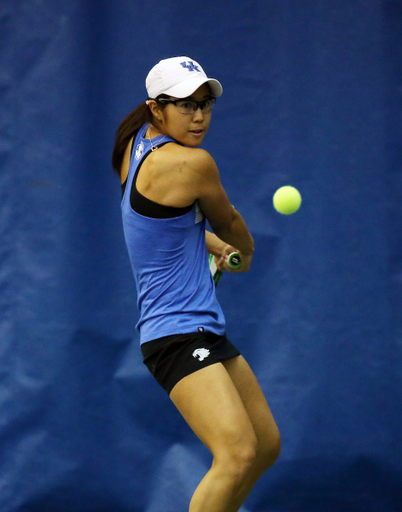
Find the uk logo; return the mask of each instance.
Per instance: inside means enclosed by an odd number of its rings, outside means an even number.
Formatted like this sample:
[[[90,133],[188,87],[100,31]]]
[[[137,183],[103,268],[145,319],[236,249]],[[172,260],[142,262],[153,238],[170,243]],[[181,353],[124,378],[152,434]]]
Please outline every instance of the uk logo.
[[[198,348],[200,349],[197,349],[192,353],[193,357],[199,359],[197,360],[202,361],[210,355],[210,351],[208,349],[202,348]]]
[[[135,159],[138,160],[141,158],[144,152],[144,143],[141,141],[140,145],[139,143],[138,145],[135,152]]]
[[[183,68],[187,68],[190,72],[194,71],[201,72],[197,65],[196,65],[191,61],[185,62],[179,63],[181,64]]]

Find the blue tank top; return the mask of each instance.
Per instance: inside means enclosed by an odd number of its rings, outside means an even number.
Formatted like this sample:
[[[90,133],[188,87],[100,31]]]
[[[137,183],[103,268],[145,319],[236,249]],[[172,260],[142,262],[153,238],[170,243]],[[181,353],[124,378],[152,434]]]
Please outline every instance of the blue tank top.
[[[133,145],[130,167],[122,202],[123,229],[137,289],[137,303],[140,313],[140,319],[136,326],[140,333],[141,344],[164,336],[202,331],[223,335],[225,331],[225,321],[223,313],[215,295],[215,286],[209,269],[208,256],[205,241],[205,219],[196,202],[189,212],[179,216],[168,218],[153,218],[144,216],[133,210],[130,201],[130,191],[136,179],[136,171],[151,151],[151,143],[145,136],[148,125],[144,125],[139,131]],[[153,146],[163,143],[176,141],[168,137],[160,136],[153,140]]]

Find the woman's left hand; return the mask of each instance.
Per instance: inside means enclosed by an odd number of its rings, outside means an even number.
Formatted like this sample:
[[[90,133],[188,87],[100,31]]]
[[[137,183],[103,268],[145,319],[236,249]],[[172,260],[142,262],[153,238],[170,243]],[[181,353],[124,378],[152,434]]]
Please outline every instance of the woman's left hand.
[[[240,254],[242,253],[232,246],[226,245],[221,255],[222,256],[214,256],[216,266],[217,266],[218,270],[223,271],[227,271],[230,273],[234,273],[245,272],[249,270],[252,258],[252,256],[247,256]],[[242,264],[240,268],[235,269],[229,266],[229,255],[234,252],[237,252],[241,258]]]

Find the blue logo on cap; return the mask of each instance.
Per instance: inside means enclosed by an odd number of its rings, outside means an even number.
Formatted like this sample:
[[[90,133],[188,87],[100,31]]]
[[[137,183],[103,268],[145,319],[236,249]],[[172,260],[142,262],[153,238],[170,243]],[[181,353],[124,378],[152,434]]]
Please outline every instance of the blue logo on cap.
[[[185,62],[179,63],[184,67],[182,68],[187,68],[188,70],[192,72],[193,71],[201,72],[197,65],[193,65],[195,64],[191,61],[187,61],[189,62]]]

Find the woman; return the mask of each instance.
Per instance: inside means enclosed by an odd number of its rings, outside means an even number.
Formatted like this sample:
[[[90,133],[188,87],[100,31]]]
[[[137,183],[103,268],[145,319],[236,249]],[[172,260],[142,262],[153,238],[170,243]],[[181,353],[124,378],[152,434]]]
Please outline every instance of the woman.
[[[123,190],[122,211],[125,236],[137,287],[140,318],[138,325],[144,362],[169,396],[191,428],[213,454],[212,466],[195,491],[190,504],[189,512],[233,512],[239,509],[257,480],[277,459],[280,449],[279,432],[256,378],[245,360],[225,336],[225,322],[222,311],[216,299],[214,285],[209,269],[207,253],[213,254],[219,269],[234,272],[228,265],[228,255],[235,250],[241,254],[243,272],[249,269],[254,249],[254,242],[241,216],[232,206],[221,184],[217,167],[211,156],[199,147],[208,130],[213,106],[223,90],[218,80],[208,78],[199,64],[187,57],[177,57],[160,61],[150,72],[146,80],[148,99],[124,119],[117,132],[112,162],[121,179]],[[205,218],[209,221],[213,233],[205,232]]]

